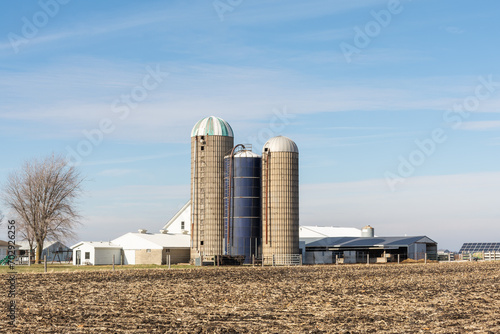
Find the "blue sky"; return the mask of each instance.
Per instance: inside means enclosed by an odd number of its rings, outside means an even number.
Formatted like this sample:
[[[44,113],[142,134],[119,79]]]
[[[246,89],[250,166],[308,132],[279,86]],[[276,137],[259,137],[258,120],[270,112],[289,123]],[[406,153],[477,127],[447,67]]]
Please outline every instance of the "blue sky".
[[[442,247],[457,250],[463,242],[500,242],[500,170],[500,66],[498,60],[499,3],[494,1],[318,1],[235,1],[91,1],[43,0],[39,2],[5,3],[0,4],[0,90],[1,182],[26,159],[80,150],[79,167],[87,178],[86,191],[79,204],[84,218],[78,240],[108,240],[142,227],[156,232],[189,198],[190,159],[189,136],[192,126],[204,116],[217,115],[230,123],[235,133],[235,143],[251,143],[257,153],[270,136],[284,134],[297,142],[300,152],[300,199],[301,225],[363,226],[370,223],[379,235],[429,235]]]

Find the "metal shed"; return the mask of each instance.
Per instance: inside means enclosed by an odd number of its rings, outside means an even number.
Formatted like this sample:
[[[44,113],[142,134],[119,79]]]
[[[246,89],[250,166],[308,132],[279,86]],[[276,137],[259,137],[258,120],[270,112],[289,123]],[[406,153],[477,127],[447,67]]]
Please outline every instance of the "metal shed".
[[[404,237],[337,237],[317,238],[310,240],[305,240],[305,263],[310,264],[335,263],[338,258],[340,262],[347,263],[366,263],[368,260],[371,263],[377,263],[396,262],[399,256],[399,260],[411,259],[418,260],[423,259],[427,256],[428,260],[437,260],[437,243],[431,239],[425,236],[406,236]]]

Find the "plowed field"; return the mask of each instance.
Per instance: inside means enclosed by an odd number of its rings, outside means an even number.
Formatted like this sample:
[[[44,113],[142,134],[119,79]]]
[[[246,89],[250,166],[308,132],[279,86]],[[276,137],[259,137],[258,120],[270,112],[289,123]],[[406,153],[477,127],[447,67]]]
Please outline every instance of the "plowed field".
[[[145,270],[136,270],[109,272],[97,271],[17,275],[17,319],[14,327],[8,323],[8,309],[7,282],[0,299],[4,311],[0,316],[0,332],[9,333],[376,333],[500,333],[500,263],[463,263],[394,265],[320,266],[253,268],[209,268]]]

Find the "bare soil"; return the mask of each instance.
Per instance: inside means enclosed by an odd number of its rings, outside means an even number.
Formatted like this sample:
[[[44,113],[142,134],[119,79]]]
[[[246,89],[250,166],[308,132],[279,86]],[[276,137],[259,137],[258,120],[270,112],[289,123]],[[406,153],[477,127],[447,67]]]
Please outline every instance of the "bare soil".
[[[17,274],[17,315],[15,327],[8,323],[8,305],[9,301],[7,283],[0,299],[4,311],[0,315],[0,332],[5,333],[474,333],[500,333],[500,261],[485,263],[451,263],[431,264],[276,267],[252,267],[135,270],[110,272],[27,273]],[[2,281],[6,282],[7,275],[3,274]]]

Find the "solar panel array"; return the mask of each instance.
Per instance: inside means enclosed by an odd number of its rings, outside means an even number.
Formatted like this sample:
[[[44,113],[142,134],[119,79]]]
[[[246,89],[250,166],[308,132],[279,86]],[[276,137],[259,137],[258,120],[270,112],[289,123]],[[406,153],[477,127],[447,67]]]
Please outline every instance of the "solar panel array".
[[[486,252],[500,252],[500,243],[464,243],[461,248],[459,252],[462,253],[467,253]]]

